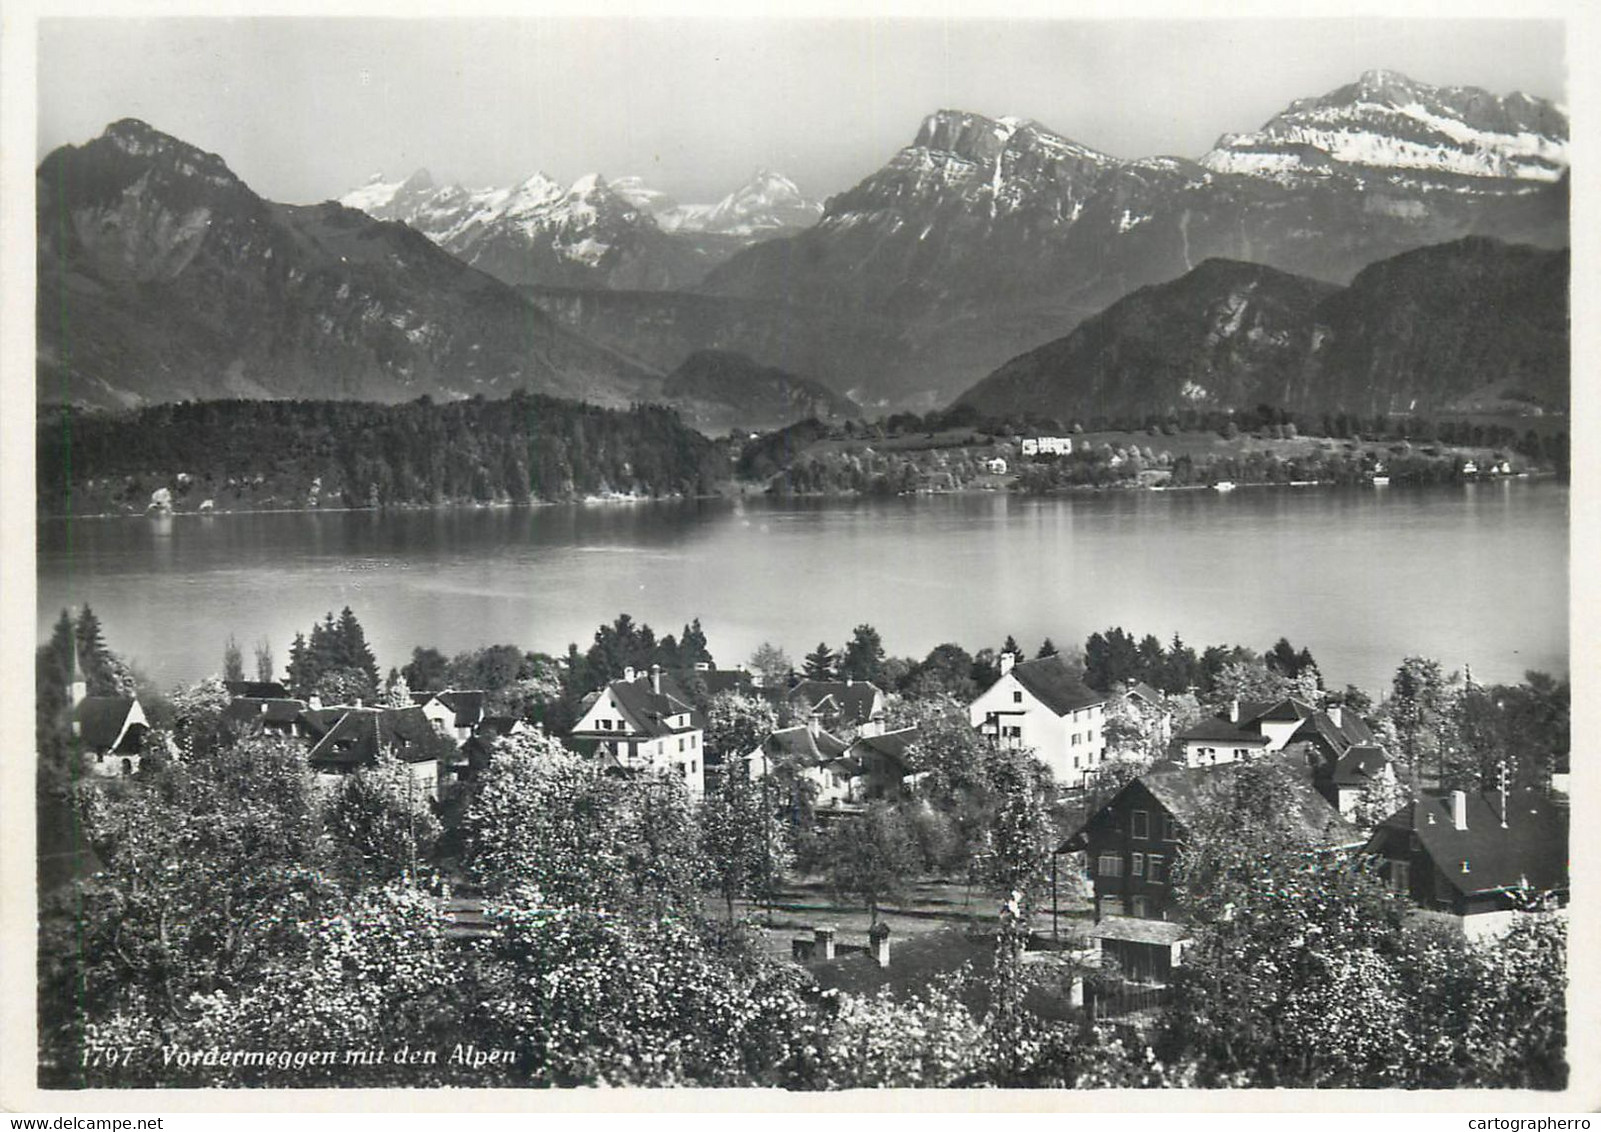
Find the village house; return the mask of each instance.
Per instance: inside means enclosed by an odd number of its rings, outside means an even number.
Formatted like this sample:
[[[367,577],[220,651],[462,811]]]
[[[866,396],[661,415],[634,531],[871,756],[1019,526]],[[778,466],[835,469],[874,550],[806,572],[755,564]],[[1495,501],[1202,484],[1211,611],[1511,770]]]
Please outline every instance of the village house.
[[[398,709],[361,707],[338,708],[339,717],[312,746],[307,755],[307,761],[312,770],[328,779],[340,778],[376,764],[381,753],[392,756],[405,766],[420,792],[437,799],[443,770],[441,756],[447,753],[440,735],[420,709],[415,707]]]
[[[755,690],[755,680],[754,675],[742,665],[732,669],[719,669],[706,662],[696,662],[693,667],[682,671],[674,676],[682,687],[696,680],[703,686],[707,697],[729,692],[747,694]]]
[[[1173,889],[1173,869],[1189,829],[1203,824],[1207,815],[1228,804],[1235,766],[1175,768],[1148,773],[1127,784],[1057,849],[1058,854],[1081,852],[1093,899],[1094,921],[1088,935],[1103,956],[1114,961],[1134,981],[1161,985],[1180,960],[1189,933]],[[1285,795],[1278,800],[1281,815],[1308,846],[1330,850],[1360,846],[1362,838],[1312,786],[1300,772],[1283,777]]]
[[[1374,797],[1399,787],[1393,762],[1382,748],[1373,744],[1357,744],[1352,746],[1332,764],[1319,759],[1313,771],[1313,784],[1347,820],[1353,820],[1364,796]]]
[[[743,756],[748,776],[753,781],[766,777],[780,766],[791,766],[804,771],[818,767],[845,754],[849,744],[823,729],[814,721],[809,724],[797,725],[773,731],[755,748]]]
[[[1058,655],[1017,664],[1014,654],[1001,654],[1001,677],[969,705],[969,721],[980,733],[1003,747],[1031,749],[1051,770],[1058,783],[1070,787],[1082,786],[1087,774],[1106,761],[1105,712],[1108,697],[1087,687]]]
[[[822,807],[859,806],[871,801],[891,799],[916,782],[906,762],[906,749],[916,735],[916,726],[887,732],[876,725],[869,725],[850,745],[845,752],[816,766],[809,775],[818,785],[817,806]]]
[[[96,775],[115,776],[132,774],[139,769],[149,725],[141,704],[135,697],[101,696],[83,696],[74,703],[71,712],[71,730],[89,769]]]
[[[1410,803],[1376,827],[1363,852],[1382,860],[1385,878],[1393,889],[1407,895],[1419,906],[1449,918],[1473,939],[1502,934],[1523,912],[1565,905],[1568,893],[1569,809],[1534,791],[1477,793],[1458,790],[1445,794],[1428,794]]]
[[[291,737],[297,734],[297,725],[301,715],[309,707],[305,701],[286,697],[263,698],[236,696],[223,711],[223,719],[228,728],[236,735],[255,733]],[[267,688],[272,685],[260,685]]]
[[[451,735],[460,745],[468,740],[484,717],[485,692],[475,690],[442,690],[438,691],[412,693],[412,704],[420,709],[438,733]]]
[[[580,719],[570,733],[573,748],[614,766],[625,774],[644,771],[665,772],[681,777],[693,798],[705,796],[704,724],[685,693],[655,664],[649,674],[640,674],[630,667],[623,676],[585,698]]]
[[[886,701],[884,692],[870,681],[849,679],[841,680],[819,680],[808,679],[800,682],[788,692],[788,701],[796,719],[805,722],[815,720],[822,728],[833,731],[860,727],[882,719]]]
[[[1048,455],[1065,456],[1071,455],[1074,443],[1070,437],[1053,437],[1024,438],[1021,442],[1021,455],[1028,457]]]
[[[68,689],[71,734],[91,773],[101,776],[116,776],[132,774],[139,769],[149,724],[143,709],[136,697],[108,696],[88,696],[86,681],[78,664],[76,648],[74,647]]]
[[[1308,743],[1330,767],[1353,745],[1372,743],[1372,732],[1356,712],[1333,706],[1321,711],[1291,696],[1274,701],[1246,702],[1233,700],[1228,711],[1201,722],[1176,736],[1183,744],[1185,765],[1191,767],[1216,766],[1282,750],[1293,741]]]
[[[1173,714],[1161,692],[1141,680],[1127,686],[1121,693],[1122,702],[1130,714],[1141,722],[1143,732],[1163,748],[1171,741]]]
[[[236,699],[242,698],[255,700],[272,699],[291,699],[289,690],[283,683],[275,681],[242,681],[224,681],[224,686],[230,696]]]

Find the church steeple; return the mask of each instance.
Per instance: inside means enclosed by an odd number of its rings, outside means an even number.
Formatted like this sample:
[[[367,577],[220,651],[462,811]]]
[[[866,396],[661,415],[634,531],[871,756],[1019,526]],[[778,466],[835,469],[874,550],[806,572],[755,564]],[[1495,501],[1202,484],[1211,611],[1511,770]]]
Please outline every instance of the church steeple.
[[[75,631],[72,635],[71,654],[71,666],[69,678],[69,705],[73,710],[87,697],[87,683],[79,662],[77,638]]]

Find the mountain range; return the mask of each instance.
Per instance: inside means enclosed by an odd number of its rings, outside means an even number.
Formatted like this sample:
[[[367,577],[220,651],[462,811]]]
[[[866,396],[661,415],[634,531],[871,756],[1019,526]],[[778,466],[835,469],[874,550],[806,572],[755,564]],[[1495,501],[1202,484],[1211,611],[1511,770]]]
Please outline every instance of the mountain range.
[[[711,268],[757,240],[795,232],[815,222],[823,211],[783,175],[758,169],[746,183],[712,205],[682,205],[636,176],[609,181],[597,174],[585,175],[566,188],[543,173],[535,173],[513,186],[470,190],[457,185],[437,187],[426,168],[397,183],[378,176],[339,200],[377,218],[405,222],[460,259],[510,284],[609,289],[675,290],[697,284]]]
[[[1142,288],[1079,325],[1071,334],[1008,361],[958,399],[987,415],[1087,421],[1144,419],[1169,415],[1178,409],[1235,410],[1266,404],[1292,412],[1347,411],[1370,417],[1391,413],[1566,412],[1569,400],[1568,254],[1474,237],[1404,253],[1366,267],[1344,288],[1256,264],[1212,258],[1174,281]]]
[[[1313,391],[1397,406],[1403,353],[1380,361],[1327,339],[1304,349],[1296,336],[1338,326],[1337,303],[1390,304],[1396,318],[1436,316],[1404,292],[1432,282],[1395,256],[1476,236],[1555,250],[1568,244],[1567,116],[1542,99],[1420,84],[1392,72],[1373,72],[1324,96],[1296,101],[1252,133],[1226,134],[1200,158],[1117,159],[1028,120],[939,110],[886,165],[818,207],[781,176],[763,171],[714,206],[682,205],[638,178],[587,176],[565,187],[538,173],[504,189],[441,187],[423,170],[397,183],[378,179],[332,203],[293,207],[260,199],[217,158],[132,119],[112,124],[99,139],[53,151],[38,167],[39,398],[110,407],[201,397],[344,397],[385,401],[533,391],[615,405],[668,400],[705,427],[749,427],[801,404],[836,414],[948,403],[982,377],[1039,348],[1052,349],[1126,295],[1185,306],[1232,270],[1211,260],[1262,268],[1251,317],[1292,337],[1279,361],[1250,352],[1249,366],[1276,373],[1311,349]],[[1389,288],[1357,288],[1365,268],[1392,260]],[[1545,401],[1553,388],[1519,375],[1509,391]],[[1144,401],[1106,389],[1090,398],[1109,407]],[[1335,364],[1368,367],[1361,381],[1343,386]],[[1487,370],[1478,395],[1451,384],[1451,395],[1497,397]],[[1559,320],[1529,315],[1530,331],[1557,333]],[[1436,266],[1457,270],[1461,252],[1442,254]],[[1139,291],[1178,280],[1173,297]],[[1080,339],[1074,359],[1095,353]]]

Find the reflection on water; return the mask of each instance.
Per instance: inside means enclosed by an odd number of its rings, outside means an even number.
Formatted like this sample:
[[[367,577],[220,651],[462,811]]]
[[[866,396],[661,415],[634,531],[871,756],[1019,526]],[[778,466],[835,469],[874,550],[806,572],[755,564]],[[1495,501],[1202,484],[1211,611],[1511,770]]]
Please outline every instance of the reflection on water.
[[[1263,649],[1281,634],[1313,650],[1330,681],[1382,689],[1402,656],[1420,652],[1488,679],[1516,679],[1528,668],[1567,670],[1567,489],[1559,484],[1511,482],[1431,489],[1112,493],[1042,499],[996,494],[879,500],[728,500],[506,509],[194,516],[46,522],[39,529],[40,636],[64,605],[88,602],[98,611],[111,642],[164,684],[217,671],[225,638],[270,639],[282,664],[294,633],[348,603],[358,614],[383,667],[403,665],[416,644],[456,650],[499,641],[554,652],[589,640],[597,624],[624,610],[668,633],[699,615],[720,661],[735,663],[769,639],[798,659],[821,639],[838,645],[860,621],[877,625],[892,653],[918,655],[949,639],[975,651],[1013,634],[1030,650],[1046,635],[1064,645],[1113,624],[1201,645],[1232,641]]]

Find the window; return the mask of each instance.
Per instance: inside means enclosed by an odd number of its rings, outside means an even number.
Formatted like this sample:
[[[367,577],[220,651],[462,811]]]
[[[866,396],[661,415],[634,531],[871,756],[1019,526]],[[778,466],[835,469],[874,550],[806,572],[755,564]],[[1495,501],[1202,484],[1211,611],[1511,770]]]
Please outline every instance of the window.
[[[1164,883],[1163,869],[1165,864],[1163,855],[1157,854],[1148,854],[1146,861],[1147,870],[1145,879],[1152,884],[1159,884]]]
[[[1132,810],[1131,832],[1132,838],[1144,840],[1149,838],[1149,814],[1143,810]]]
[[[1141,853],[1136,852],[1131,855],[1131,862],[1130,875],[1133,877],[1143,877],[1144,873],[1145,856]]]
[[[1080,769],[1080,760],[1078,756],[1074,756],[1073,761],[1073,769]]]
[[[689,745],[691,750],[695,750],[698,745],[698,734],[692,734],[689,738]]]
[[[1021,704],[1024,696],[1020,690],[1014,690],[1012,694],[1014,704]]]
[[[1121,855],[1114,853],[1104,853],[1099,856],[1098,869],[1098,875],[1102,877],[1111,878],[1121,877],[1123,872],[1122,867],[1123,863]]]
[[[607,719],[603,719],[599,721],[600,723],[600,728],[603,730],[611,730],[611,721]]]
[[[1392,860],[1390,864],[1390,883],[1393,890],[1398,892],[1405,893],[1410,891],[1410,869],[1408,861]]]
[[[1092,729],[1085,733],[1087,743],[1094,743],[1095,739],[1095,731]]]
[[[1080,744],[1081,737],[1079,733],[1076,732],[1071,735],[1071,745],[1076,746]]]
[[[1162,831],[1162,840],[1169,842],[1174,842],[1178,841],[1176,826],[1173,815],[1169,813],[1163,814]]]
[[[1136,918],[1149,918],[1149,903],[1146,897],[1137,895],[1132,897],[1130,901],[1130,915]]]
[[[686,750],[686,740],[683,738],[679,738],[678,743],[678,749],[681,754]]]

